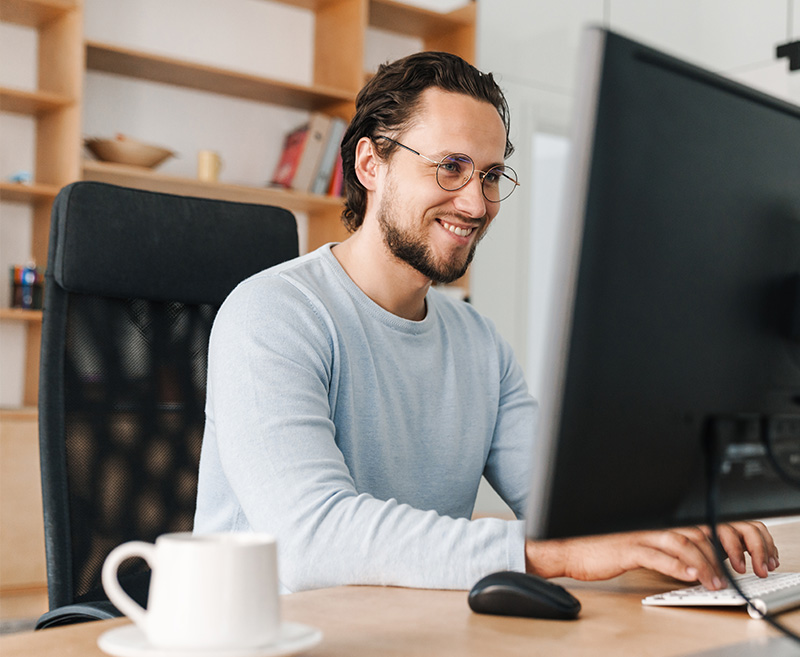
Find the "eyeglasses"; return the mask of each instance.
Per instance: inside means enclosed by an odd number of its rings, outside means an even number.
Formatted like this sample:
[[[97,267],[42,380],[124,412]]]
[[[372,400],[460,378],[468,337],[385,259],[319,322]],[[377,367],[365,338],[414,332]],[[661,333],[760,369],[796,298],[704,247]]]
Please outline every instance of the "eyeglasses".
[[[438,162],[427,157],[415,150],[395,140],[385,136],[378,136],[373,139],[385,139],[421,157],[431,163],[436,165],[436,179],[439,186],[446,191],[456,191],[467,185],[476,171],[478,171],[483,195],[489,202],[498,203],[508,198],[519,185],[516,172],[510,167],[506,165],[497,165],[492,167],[487,171],[476,170],[474,162],[470,156],[462,153],[455,153],[447,155]]]

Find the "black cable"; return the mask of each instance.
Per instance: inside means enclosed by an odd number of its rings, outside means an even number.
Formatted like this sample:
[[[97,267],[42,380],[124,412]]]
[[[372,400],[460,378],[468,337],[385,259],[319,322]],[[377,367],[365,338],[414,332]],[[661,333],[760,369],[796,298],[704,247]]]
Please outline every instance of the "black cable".
[[[755,609],[760,618],[777,630],[794,641],[800,644],[800,636],[776,620],[772,614],[766,614],[752,605],[749,598],[741,588],[726,563],[727,555],[722,546],[717,530],[719,501],[718,474],[721,468],[721,463],[719,458],[720,447],[713,419],[706,440],[706,478],[707,488],[706,493],[707,521],[710,529],[712,543],[720,568],[731,586],[745,601],[748,608]]]

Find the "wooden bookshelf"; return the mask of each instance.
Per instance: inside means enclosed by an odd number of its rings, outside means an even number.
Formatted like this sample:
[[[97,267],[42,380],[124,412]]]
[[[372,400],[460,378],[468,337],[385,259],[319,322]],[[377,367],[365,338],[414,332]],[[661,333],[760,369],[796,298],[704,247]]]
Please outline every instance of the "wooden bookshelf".
[[[205,182],[197,179],[160,174],[149,169],[90,160],[83,162],[83,179],[154,191],[205,198],[271,205],[287,208],[292,211],[306,213],[309,220],[307,240],[309,251],[328,242],[344,239],[346,231],[339,220],[343,207],[342,198],[300,192],[278,188],[260,187],[214,182]]]
[[[0,308],[0,319],[13,321],[42,323],[43,312],[40,310],[34,310],[18,308]]]
[[[0,0],[0,21],[33,27],[38,31],[39,89],[25,90],[0,87],[0,110],[34,117],[37,121],[35,183],[27,185],[0,182],[0,201],[32,204],[35,213],[31,254],[40,265],[46,261],[50,205],[60,187],[79,178],[179,194],[278,205],[308,215],[308,249],[347,236],[340,222],[341,199],[270,188],[205,182],[159,174],[153,171],[92,161],[80,162],[81,134],[82,77],[86,69],[307,111],[320,111],[346,118],[352,115],[355,97],[364,80],[364,56],[366,31],[371,27],[420,38],[424,49],[448,50],[474,62],[476,2],[445,14],[391,0],[269,0],[314,12],[313,83],[302,85],[99,41],[82,41],[82,0]],[[39,324],[28,317],[29,335],[25,403],[36,404]],[[18,316],[0,313],[0,321],[18,320]]]
[[[34,406],[26,406],[22,407],[9,408],[5,407],[0,407],[0,419],[29,421],[30,420],[38,420],[38,409]]]
[[[61,94],[43,91],[32,91],[22,90],[5,87],[0,87],[0,111],[33,116],[37,116],[66,107],[74,103],[73,99]]]
[[[84,66],[82,36],[83,17],[81,0],[0,0],[0,21],[36,29],[37,88],[31,90],[0,86],[0,111],[29,116],[34,120],[34,159],[32,184],[0,182],[0,202],[29,204],[32,208],[31,243],[25,251],[8,256],[20,263],[32,257],[40,267],[46,263],[50,221],[51,205],[60,187],[79,178],[80,144],[80,107]],[[25,365],[22,405],[34,409],[38,398],[39,347],[41,332],[41,311],[28,311],[16,309],[0,309],[0,321],[21,322],[26,326]],[[0,264],[3,268],[15,263],[6,261]],[[3,423],[9,420],[7,414],[1,417]]]
[[[443,13],[416,7],[393,0],[371,0],[369,4],[370,26],[410,36],[419,36],[425,39],[440,37],[462,29],[472,30],[474,28],[476,4],[474,2],[448,13]]]
[[[86,60],[88,69],[240,98],[311,111],[337,112],[341,106],[354,103],[355,93],[318,85],[309,87],[239,72],[98,42],[88,41],[86,45]]]
[[[31,27],[38,28],[61,17],[76,7],[76,0],[4,0],[0,5],[0,21]]]
[[[15,183],[2,181],[0,184],[0,201],[37,204],[38,203],[51,203],[55,198],[60,188],[59,186],[40,183]]]
[[[44,590],[46,586],[46,564],[40,476],[39,472],[38,417],[35,407],[26,406],[12,409],[0,409],[0,526],[2,530],[0,534],[0,594],[14,594],[24,591]]]
[[[83,179],[116,184],[141,189],[205,198],[282,206],[298,212],[311,212],[333,210],[341,211],[343,202],[341,198],[293,191],[279,188],[257,187],[215,182],[205,182],[197,179],[166,175],[145,168],[90,160],[83,162]]]

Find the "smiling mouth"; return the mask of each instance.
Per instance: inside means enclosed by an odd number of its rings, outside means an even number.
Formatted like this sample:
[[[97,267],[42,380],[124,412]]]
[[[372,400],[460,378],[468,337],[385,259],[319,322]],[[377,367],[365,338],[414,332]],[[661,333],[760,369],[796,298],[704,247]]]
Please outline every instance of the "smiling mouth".
[[[472,234],[476,229],[476,227],[460,227],[449,223],[442,219],[438,219],[438,222],[446,229],[458,236],[462,237],[466,237]]]

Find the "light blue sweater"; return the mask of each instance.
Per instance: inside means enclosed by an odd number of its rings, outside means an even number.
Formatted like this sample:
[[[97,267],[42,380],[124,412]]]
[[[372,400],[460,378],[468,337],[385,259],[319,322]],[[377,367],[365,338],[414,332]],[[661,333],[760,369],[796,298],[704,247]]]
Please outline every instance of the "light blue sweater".
[[[347,584],[372,584],[467,589],[487,573],[503,569],[524,570],[524,530],[522,520],[470,519],[482,473],[519,517],[527,490],[532,438],[537,410],[509,346],[474,308],[432,289],[427,296],[427,317],[420,322],[402,319],[377,306],[347,276],[328,246],[249,278],[234,290],[218,313],[211,337],[205,435],[202,449],[195,532],[262,530],[278,537],[281,589],[291,591]]]

